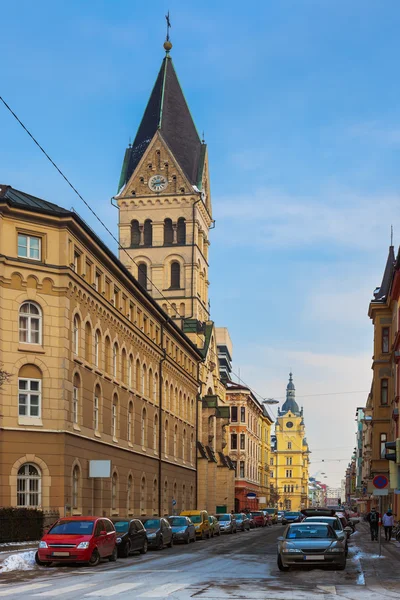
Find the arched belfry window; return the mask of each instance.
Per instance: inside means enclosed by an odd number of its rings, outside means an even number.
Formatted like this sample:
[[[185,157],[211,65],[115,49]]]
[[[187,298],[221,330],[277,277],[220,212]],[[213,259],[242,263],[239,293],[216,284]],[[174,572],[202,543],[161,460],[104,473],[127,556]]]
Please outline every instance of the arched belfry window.
[[[152,220],[148,219],[144,221],[144,245],[147,246],[152,246]]]
[[[186,244],[186,222],[185,218],[182,217],[178,219],[177,226],[177,243],[182,245]]]
[[[164,221],[164,245],[172,245],[173,243],[173,229],[172,220],[168,218],[167,217]]]
[[[131,225],[131,247],[134,247],[139,246],[140,242],[140,231],[139,222],[136,220],[132,220]]]
[[[171,289],[178,289],[181,287],[180,284],[180,263],[175,261],[171,263]]]
[[[144,263],[140,263],[138,269],[138,280],[141,286],[147,289],[147,265]]]

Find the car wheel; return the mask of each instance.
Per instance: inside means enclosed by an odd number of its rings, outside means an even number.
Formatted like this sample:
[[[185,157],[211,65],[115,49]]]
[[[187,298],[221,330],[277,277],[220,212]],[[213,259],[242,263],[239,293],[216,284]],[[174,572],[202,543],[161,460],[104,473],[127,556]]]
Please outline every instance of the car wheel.
[[[51,561],[41,561],[39,557],[38,552],[36,552],[35,555],[35,561],[37,565],[42,566],[49,566],[51,565]]]
[[[211,538],[211,534],[210,529],[207,533],[207,539],[210,539]]]
[[[185,544],[188,544],[186,545],[190,544],[190,536],[188,532],[186,539],[185,540]]]
[[[118,554],[117,547],[115,546],[112,553],[108,558],[110,562],[115,562],[117,560]]]
[[[218,535],[217,533],[218,537],[221,536],[221,532],[222,531],[218,530]]]
[[[157,547],[158,550],[163,550],[164,546],[164,543],[162,538],[160,535],[159,543]]]
[[[146,539],[143,544],[143,546],[141,550],[140,549],[140,554],[146,554],[148,550],[148,543]]]
[[[280,555],[278,555],[277,564],[279,570],[285,572],[289,571],[290,567],[286,566],[283,565],[282,560]]]
[[[98,565],[100,561],[100,556],[98,551],[96,547],[93,551],[88,564],[90,565],[88,566],[94,567]]]
[[[171,539],[168,545],[169,548],[172,548],[174,543],[173,538],[172,536]]]
[[[191,541],[194,543],[196,542],[196,535],[194,535]]]
[[[120,553],[122,557],[127,558],[129,555],[131,551],[131,545],[130,541],[127,541]]]

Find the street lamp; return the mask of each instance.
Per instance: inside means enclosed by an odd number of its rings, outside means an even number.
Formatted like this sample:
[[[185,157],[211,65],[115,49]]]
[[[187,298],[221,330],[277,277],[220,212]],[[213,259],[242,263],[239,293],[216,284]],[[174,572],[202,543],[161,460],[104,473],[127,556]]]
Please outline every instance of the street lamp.
[[[262,402],[264,404],[272,405],[279,404],[279,400],[277,400],[273,398],[269,398],[267,399],[263,399]]]

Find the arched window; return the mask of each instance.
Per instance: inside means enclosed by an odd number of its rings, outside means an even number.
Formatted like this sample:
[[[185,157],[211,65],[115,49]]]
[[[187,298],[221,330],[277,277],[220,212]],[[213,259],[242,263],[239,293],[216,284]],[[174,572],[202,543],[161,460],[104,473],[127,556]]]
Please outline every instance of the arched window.
[[[30,463],[26,463],[19,468],[17,476],[17,506],[24,507],[38,507],[41,503],[41,474],[37,466]]]
[[[140,263],[138,267],[138,281],[141,286],[145,289],[147,289],[148,285],[147,264],[145,263]]]
[[[176,503],[177,501],[177,485],[175,481],[173,488],[173,501],[174,499]]]
[[[79,505],[79,498],[80,476],[80,470],[78,465],[75,465],[73,469],[72,478],[72,508],[76,510],[78,509]]]
[[[178,431],[178,427],[176,424],[174,428],[173,448],[174,452],[173,451],[174,458],[177,458],[177,443]]]
[[[169,405],[169,388],[168,381],[165,381],[164,386],[164,408],[165,410],[169,410],[170,406]]]
[[[19,370],[18,385],[18,413],[19,417],[41,418],[41,402],[42,380],[42,374],[39,368],[35,365],[25,365]]]
[[[144,245],[147,246],[152,246],[152,220],[148,219],[146,219],[144,223]]]
[[[381,458],[385,458],[386,450],[387,434],[385,433],[381,433],[380,436],[380,456]]]
[[[173,229],[172,220],[168,218],[167,217],[164,221],[164,245],[172,245],[173,243]]]
[[[114,396],[112,406],[112,411],[111,432],[113,439],[117,438],[118,426],[118,398],[115,394]]]
[[[89,322],[86,322],[85,327],[85,359],[88,363],[92,362],[92,330],[91,326]]]
[[[135,379],[135,385],[136,391],[139,395],[140,394],[141,378],[141,371],[140,360],[138,359],[136,360]]]
[[[151,368],[149,368],[148,379],[148,387],[147,394],[150,399],[154,400],[154,396],[153,379],[153,373]]]
[[[127,383],[127,357],[126,350],[124,349],[122,350],[121,367],[121,380],[125,383]]]
[[[194,436],[192,432],[190,440],[190,462],[192,465],[193,461],[193,454],[194,440]]]
[[[166,419],[164,427],[164,453],[167,457],[168,453],[168,422]]]
[[[154,418],[153,438],[153,448],[155,452],[157,452],[158,446],[158,440],[157,442],[158,434],[158,418],[157,413]]]
[[[100,404],[101,390],[99,385],[96,385],[94,395],[93,416],[93,424],[94,430],[95,432],[99,432],[100,419]]]
[[[183,484],[182,489],[182,500],[181,507],[182,511],[185,511],[186,509],[186,488],[185,484]]]
[[[177,226],[177,243],[181,245],[185,245],[186,243],[186,222],[185,218],[182,217],[178,219]]]
[[[112,476],[112,480],[111,501],[111,507],[114,512],[117,508],[117,500],[118,480],[118,476],[116,472],[114,472]]]
[[[180,418],[182,418],[184,417],[184,413],[182,397],[182,391],[179,391],[179,397],[178,395],[179,400],[178,402],[177,413]]]
[[[185,317],[185,309],[186,311],[185,303],[181,303],[180,306],[179,310],[180,316],[181,317]]]
[[[182,441],[182,460],[185,461],[186,457],[186,431],[184,428],[183,432]]]
[[[136,220],[132,220],[131,223],[131,247],[136,247],[140,245],[140,229],[139,222]]]
[[[128,514],[132,513],[133,511],[133,479],[132,475],[128,475],[127,488],[127,510]]]
[[[105,370],[108,374],[110,371],[110,349],[111,345],[110,338],[107,336],[106,335],[105,342]]]
[[[133,443],[134,435],[134,407],[132,402],[130,402],[128,407],[128,411],[127,432],[127,438],[129,443]]]
[[[113,347],[113,375],[116,379],[118,375],[118,345],[116,342]]]
[[[80,330],[80,320],[78,315],[74,315],[73,326],[73,350],[74,354],[78,355],[79,354],[80,334],[79,336]]]
[[[72,412],[72,416],[73,424],[77,425],[79,421],[80,403],[80,378],[76,373],[74,377],[73,388],[73,393]]]
[[[132,355],[129,356],[128,365],[128,370],[127,383],[130,389],[131,387],[132,389],[132,385],[133,367],[133,359]]]
[[[141,427],[141,444],[144,449],[147,445],[147,413],[146,408],[143,408],[142,412]]]
[[[153,483],[152,505],[153,509],[153,514],[156,515],[157,513],[157,490],[158,492],[157,478],[154,478]]]
[[[95,367],[99,367],[100,362],[101,342],[101,335],[98,329],[95,331],[94,342],[94,353]]]
[[[30,302],[25,302],[20,306],[19,313],[19,340],[21,343],[38,344],[42,344],[42,312],[40,307],[36,303]]]
[[[153,392],[153,398],[152,398],[154,402],[157,402],[158,396],[158,374],[157,371],[154,375]]]
[[[168,482],[169,481],[165,480],[164,485],[164,496],[163,500],[164,510],[164,514],[168,514],[169,512],[168,507],[169,509],[168,496]]]
[[[145,515],[146,513],[146,479],[144,475],[141,480],[140,502],[140,509],[141,515]]]
[[[147,384],[146,379],[147,369],[145,364],[144,363],[142,367],[141,380],[141,393],[144,397],[145,396],[147,395],[146,384]]]
[[[176,261],[175,261],[171,263],[171,283],[170,288],[173,289],[180,289],[180,263]]]

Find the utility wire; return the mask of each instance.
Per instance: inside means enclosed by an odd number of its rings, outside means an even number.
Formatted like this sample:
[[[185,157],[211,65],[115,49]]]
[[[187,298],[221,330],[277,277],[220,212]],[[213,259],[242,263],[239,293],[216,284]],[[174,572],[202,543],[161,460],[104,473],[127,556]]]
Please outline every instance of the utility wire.
[[[74,186],[63,172],[45,150],[8,104],[0,95],[0,100],[6,108],[12,115],[28,135],[69,186],[78,197],[85,205],[92,214],[117,244],[119,250],[123,250],[130,260],[139,268],[138,263],[132,258],[124,247],[120,243],[111,231],[97,214]],[[150,282],[153,287],[168,304],[179,317],[183,318],[179,312],[163,294],[161,290],[157,287],[146,273],[146,280]]]

